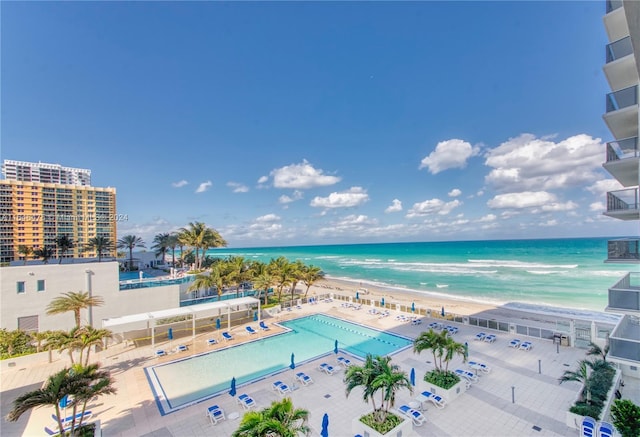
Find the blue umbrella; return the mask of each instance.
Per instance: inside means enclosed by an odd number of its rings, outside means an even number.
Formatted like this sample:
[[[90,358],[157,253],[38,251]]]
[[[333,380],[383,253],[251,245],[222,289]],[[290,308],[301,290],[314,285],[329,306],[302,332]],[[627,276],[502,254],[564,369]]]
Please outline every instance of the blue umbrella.
[[[219,318],[217,318],[216,321],[216,329],[218,329],[218,331],[221,327],[221,322]]]
[[[294,370],[296,366],[295,367],[294,357],[294,353],[292,353],[291,356],[291,362],[289,367],[293,370]]]
[[[410,374],[410,382],[412,386],[414,386],[416,385],[415,380],[415,370],[416,369],[412,368]]]
[[[381,300],[380,305],[384,307],[385,305],[385,301],[384,296]]]
[[[334,353],[337,354],[338,352],[338,341],[336,338],[334,345]]]
[[[359,292],[356,292],[356,300],[359,300]]]
[[[465,359],[467,359],[469,354],[469,349],[468,342],[465,342],[464,345],[464,353]]]
[[[255,311],[253,317],[253,321],[257,321],[258,319],[257,311]]]
[[[443,306],[442,306],[441,311],[441,315],[444,319],[445,315],[445,310]]]
[[[59,402],[59,406],[62,408],[66,408],[68,404],[69,398],[68,400],[68,395],[65,395]]]
[[[322,424],[322,429],[320,435],[323,437],[328,437],[329,435],[328,430],[329,420],[328,415],[326,412],[323,417]]]
[[[231,396],[235,396],[236,394],[236,380],[234,376],[231,381],[231,384],[230,388],[229,393]]]
[[[415,312],[415,304],[416,303],[412,302],[411,309],[412,312]]]
[[[172,328],[169,328],[168,331],[168,339],[171,340],[173,339],[173,332]]]

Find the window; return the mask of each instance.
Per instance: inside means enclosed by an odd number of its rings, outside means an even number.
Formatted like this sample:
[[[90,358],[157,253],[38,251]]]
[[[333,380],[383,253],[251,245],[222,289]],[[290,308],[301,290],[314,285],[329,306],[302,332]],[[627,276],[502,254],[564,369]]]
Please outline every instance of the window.
[[[37,280],[37,291],[40,292],[44,292],[45,290],[45,280]]]
[[[19,281],[16,283],[17,287],[17,293],[20,294],[25,293],[25,282],[23,281]]]

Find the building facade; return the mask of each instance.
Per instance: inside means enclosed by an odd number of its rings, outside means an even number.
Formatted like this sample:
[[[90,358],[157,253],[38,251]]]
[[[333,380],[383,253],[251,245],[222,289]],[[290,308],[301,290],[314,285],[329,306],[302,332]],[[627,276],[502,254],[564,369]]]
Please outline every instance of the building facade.
[[[38,163],[10,160],[4,160],[2,167],[2,172],[5,179],[28,182],[53,183],[67,185],[76,185],[91,186],[91,171],[87,169],[64,167],[58,164],[42,163]]]
[[[607,0],[604,23],[609,42],[606,48],[606,62],[603,69],[611,91],[606,97],[606,111],[603,117],[614,139],[606,144],[606,157],[603,167],[622,185],[622,189],[607,193],[605,215],[620,220],[640,222],[638,190],[640,183],[640,157],[638,144],[639,130],[640,40],[640,1]],[[628,273],[609,289],[607,311],[619,313],[624,315],[609,337],[609,360],[617,363],[624,374],[640,377],[640,271]],[[640,263],[640,237],[635,236],[608,241],[608,256],[606,262],[636,264]]]

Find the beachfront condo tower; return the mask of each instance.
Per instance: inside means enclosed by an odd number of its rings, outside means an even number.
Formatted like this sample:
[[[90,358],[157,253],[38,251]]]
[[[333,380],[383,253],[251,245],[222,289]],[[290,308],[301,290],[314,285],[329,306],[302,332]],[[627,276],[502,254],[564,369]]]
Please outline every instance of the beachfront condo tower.
[[[627,221],[640,221],[640,213],[638,193],[640,182],[640,157],[638,144],[639,128],[640,40],[640,1],[606,0],[606,13],[603,19],[609,43],[606,47],[606,59],[603,69],[611,91],[606,96],[606,111],[603,117],[614,139],[606,144],[606,161],[602,166],[622,185],[622,189],[607,192],[605,216]],[[607,310],[624,315],[609,337],[609,359],[619,365],[623,373],[638,378],[640,373],[640,271],[628,273],[609,289]],[[639,236],[609,241],[607,262],[636,264],[640,263]]]
[[[65,167],[55,164],[33,163],[5,160],[2,168],[5,179],[0,180],[0,262],[5,263],[25,259],[24,249],[31,251],[47,248],[52,250],[52,258],[90,258],[98,256],[94,250],[88,250],[88,242],[95,237],[106,237],[114,244],[116,240],[116,188],[99,188],[90,186],[90,170]],[[67,236],[73,243],[73,247],[63,252],[59,248],[57,238]],[[101,256],[115,256],[115,248],[102,253]],[[26,254],[27,259],[31,259],[34,255]]]

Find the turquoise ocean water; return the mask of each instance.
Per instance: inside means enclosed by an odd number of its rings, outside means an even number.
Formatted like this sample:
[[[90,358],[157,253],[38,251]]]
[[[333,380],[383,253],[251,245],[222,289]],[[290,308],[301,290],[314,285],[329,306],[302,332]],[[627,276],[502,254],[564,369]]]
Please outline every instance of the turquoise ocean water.
[[[349,279],[368,284],[412,290],[431,294],[531,309],[536,306],[545,307],[550,306],[601,311],[606,307],[608,290],[627,272],[636,269],[633,265],[604,264],[607,253],[607,238],[584,238],[578,239],[506,240],[486,241],[400,243],[302,246],[236,249],[222,248],[209,251],[212,256],[234,255],[266,262],[282,255],[292,261],[298,259],[321,268],[329,277]]]

